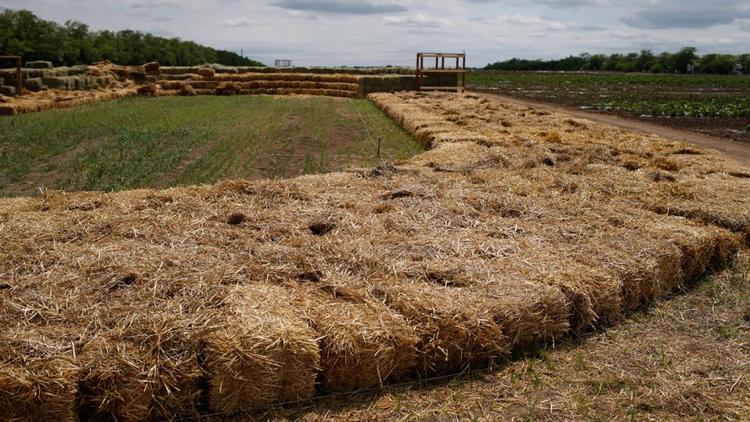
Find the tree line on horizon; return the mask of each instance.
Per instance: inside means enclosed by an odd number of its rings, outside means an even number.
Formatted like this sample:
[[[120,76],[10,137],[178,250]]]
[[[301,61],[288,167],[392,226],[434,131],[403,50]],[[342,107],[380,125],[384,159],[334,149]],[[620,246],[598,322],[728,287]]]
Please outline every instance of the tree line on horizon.
[[[208,63],[216,63],[229,66],[265,66],[261,63],[241,56],[233,52],[215,49],[190,41],[184,41],[178,38],[165,38],[132,30],[110,31],[90,31],[88,25],[75,21],[68,21],[61,25],[55,22],[44,20],[27,10],[13,10],[0,8],[0,55],[14,55],[21,56],[24,62],[41,60],[68,66],[93,63],[105,60],[122,65],[138,65],[153,61],[168,66],[191,66]]]
[[[687,74],[691,73],[714,74],[750,74],[750,54],[737,55],[721,54],[708,54],[699,56],[695,47],[685,47],[675,53],[664,52],[657,55],[653,51],[645,49],[637,53],[604,55],[584,53],[580,55],[554,60],[534,60],[514,58],[510,60],[495,62],[486,66],[485,70],[524,71],[601,71],[624,72],[674,73]]]

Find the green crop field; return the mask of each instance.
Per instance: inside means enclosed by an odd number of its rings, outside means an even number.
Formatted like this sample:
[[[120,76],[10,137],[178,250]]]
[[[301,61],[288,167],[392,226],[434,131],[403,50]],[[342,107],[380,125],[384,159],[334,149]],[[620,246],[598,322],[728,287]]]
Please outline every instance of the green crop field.
[[[507,72],[479,71],[470,74],[468,83],[475,88],[492,90],[499,93],[628,116],[720,136],[724,136],[743,141],[750,141],[750,76],[651,74],[532,72]]]
[[[71,190],[112,190],[208,183],[227,178],[277,178],[341,170],[349,167],[372,166],[381,161],[407,158],[422,150],[420,145],[368,101],[318,97],[290,97],[244,96],[240,97],[188,97],[130,98],[69,109],[48,111],[0,119],[0,194],[6,196],[31,194],[41,186]],[[378,138],[382,139],[381,158],[376,156]]]

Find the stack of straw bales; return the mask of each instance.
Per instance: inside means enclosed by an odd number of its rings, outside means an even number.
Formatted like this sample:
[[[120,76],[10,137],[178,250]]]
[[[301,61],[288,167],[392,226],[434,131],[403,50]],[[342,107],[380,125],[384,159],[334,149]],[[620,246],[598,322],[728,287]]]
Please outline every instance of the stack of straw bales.
[[[225,73],[197,74],[183,78],[178,74],[174,74],[175,69],[170,69],[169,78],[160,82],[160,87],[163,95],[175,94],[184,95],[189,91],[198,95],[308,95],[317,95],[352,98],[358,96],[360,87],[359,82],[362,76],[353,74],[280,73]],[[195,69],[185,69],[191,72]],[[214,71],[209,67],[207,70]]]
[[[309,399],[317,394],[375,387],[391,382],[494,365],[516,352],[531,350],[569,335],[615,322],[631,311],[696,282],[705,272],[724,266],[747,240],[750,182],[736,175],[749,171],[716,153],[587,122],[465,95],[377,94],[372,100],[433,149],[396,165],[275,181],[229,181],[210,186],[106,193],[46,193],[40,197],[1,200],[0,205],[0,339],[0,403],[8,414],[72,420],[77,418],[161,419],[262,409],[275,403]],[[704,199],[722,197],[723,203],[707,203]]]

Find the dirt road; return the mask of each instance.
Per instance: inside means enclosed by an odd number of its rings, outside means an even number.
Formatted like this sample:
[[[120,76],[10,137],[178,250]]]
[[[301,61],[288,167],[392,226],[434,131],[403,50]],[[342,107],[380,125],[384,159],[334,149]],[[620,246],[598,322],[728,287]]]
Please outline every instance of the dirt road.
[[[540,102],[478,91],[473,92],[477,94],[489,98],[506,102],[568,114],[580,118],[586,119],[600,123],[621,127],[645,133],[655,134],[671,140],[686,142],[701,146],[715,149],[723,152],[738,161],[746,165],[750,165],[750,144],[743,144],[729,140],[706,135],[628,119],[612,115],[591,112],[544,102]]]

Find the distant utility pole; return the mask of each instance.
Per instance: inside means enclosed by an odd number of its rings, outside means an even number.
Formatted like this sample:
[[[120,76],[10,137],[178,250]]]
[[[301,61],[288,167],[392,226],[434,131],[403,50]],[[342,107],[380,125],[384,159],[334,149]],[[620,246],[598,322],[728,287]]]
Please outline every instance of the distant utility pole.
[[[241,49],[240,57],[241,56],[243,59],[244,57],[244,49]]]

